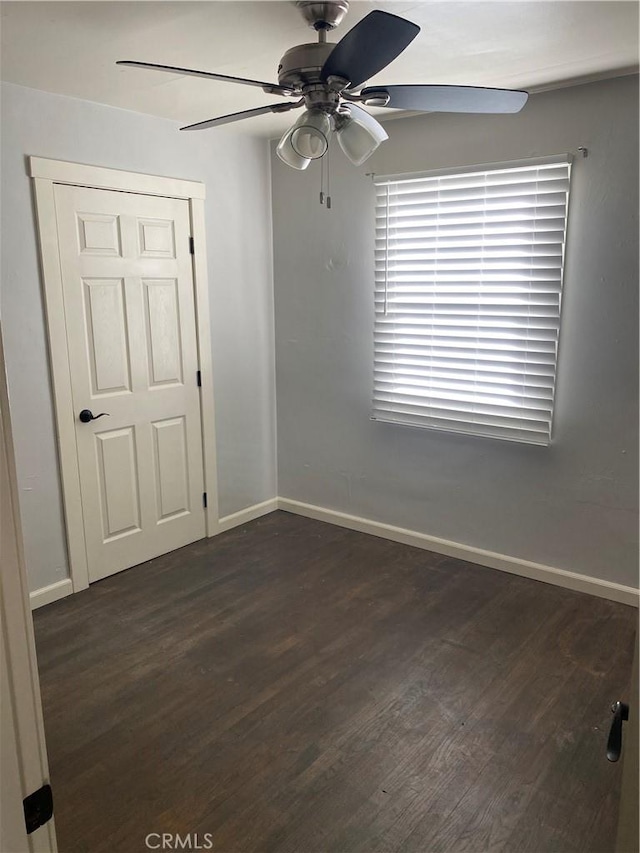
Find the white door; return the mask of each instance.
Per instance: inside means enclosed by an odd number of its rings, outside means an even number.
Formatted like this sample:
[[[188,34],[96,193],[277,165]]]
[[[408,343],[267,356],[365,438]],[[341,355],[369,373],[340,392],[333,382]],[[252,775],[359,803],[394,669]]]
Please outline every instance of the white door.
[[[17,485],[1,335],[0,336],[0,631],[0,852],[5,853],[52,853],[57,849],[53,820],[49,820],[27,835],[23,805],[24,798],[40,789],[49,779],[35,647],[22,547]]]
[[[202,444],[192,263],[189,245],[189,206],[187,201],[80,187],[55,185],[55,201],[85,534],[90,581],[95,581],[205,536]],[[85,423],[79,416],[86,409],[96,418]]]
[[[28,853],[29,846],[24,823],[19,761],[18,734],[11,700],[12,695],[9,664],[6,654],[6,645],[3,641],[0,653],[0,823],[0,849],[17,853]]]

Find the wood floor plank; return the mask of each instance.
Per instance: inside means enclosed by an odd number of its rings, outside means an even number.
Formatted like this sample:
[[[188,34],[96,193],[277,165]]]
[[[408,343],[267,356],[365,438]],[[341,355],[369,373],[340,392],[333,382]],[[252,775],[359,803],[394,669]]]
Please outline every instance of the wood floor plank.
[[[204,540],[92,585],[90,589],[34,613],[60,853],[138,853],[148,832],[208,833],[218,853],[484,853],[613,851],[620,770],[604,757],[611,702],[623,695],[630,673],[636,612],[631,608],[278,511],[211,540]]]

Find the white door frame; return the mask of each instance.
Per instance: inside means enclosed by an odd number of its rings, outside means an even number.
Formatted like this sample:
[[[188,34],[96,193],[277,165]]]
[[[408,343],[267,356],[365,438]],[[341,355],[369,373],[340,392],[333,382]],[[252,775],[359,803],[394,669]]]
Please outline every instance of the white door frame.
[[[54,853],[57,849],[54,820],[48,822],[27,836],[24,820],[22,800],[49,781],[49,774],[33,627],[23,549],[18,498],[18,490],[1,331],[0,332],[0,518],[2,534],[2,570],[0,574],[0,632],[2,683],[1,705],[2,733],[0,752],[0,810],[2,814],[2,845],[11,844],[11,851],[29,851],[33,853]]]
[[[200,391],[203,446],[204,486],[207,496],[205,515],[207,536],[214,536],[219,530],[213,378],[204,213],[205,185],[199,182],[136,173],[31,156],[29,160],[29,173],[34,186],[56,422],[58,448],[72,592],[87,588],[89,584],[79,473],[76,445],[75,414],[72,398],[70,365],[68,350],[53,185],[59,184],[184,199],[189,202],[191,232],[194,242],[193,269],[198,361],[203,379]]]

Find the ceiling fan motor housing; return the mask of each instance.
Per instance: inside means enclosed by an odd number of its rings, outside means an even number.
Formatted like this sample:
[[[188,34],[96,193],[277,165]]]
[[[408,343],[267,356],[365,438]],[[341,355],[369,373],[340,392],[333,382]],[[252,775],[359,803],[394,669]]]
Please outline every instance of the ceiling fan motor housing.
[[[296,89],[300,89],[309,84],[321,83],[321,70],[326,60],[336,45],[322,42],[300,45],[290,48],[281,59],[278,69],[278,79],[280,85]]]
[[[316,30],[330,30],[336,28],[342,21],[348,10],[349,5],[348,0],[325,0],[325,2],[318,2],[318,0],[299,0],[296,4],[308,24]]]

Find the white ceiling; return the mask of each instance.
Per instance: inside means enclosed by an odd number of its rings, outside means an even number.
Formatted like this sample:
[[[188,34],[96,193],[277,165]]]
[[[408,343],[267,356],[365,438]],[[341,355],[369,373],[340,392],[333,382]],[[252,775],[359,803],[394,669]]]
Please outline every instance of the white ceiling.
[[[23,2],[1,2],[2,79],[17,84],[172,119],[184,124],[277,101],[256,88],[116,66],[117,59],[131,59],[192,68],[274,82],[280,56],[293,45],[316,40],[314,32],[306,26],[294,3],[265,0],[233,2],[92,2]],[[372,9],[384,9],[412,20],[423,28],[417,38],[394,63],[373,79],[377,83],[436,83],[542,89],[575,80],[626,73],[638,64],[638,3],[589,0],[528,0],[497,2],[401,2],[352,2],[346,20],[328,39],[335,42]],[[292,122],[290,115],[263,116],[203,133],[241,131],[263,136],[277,135]],[[389,117],[398,113],[382,110]]]

